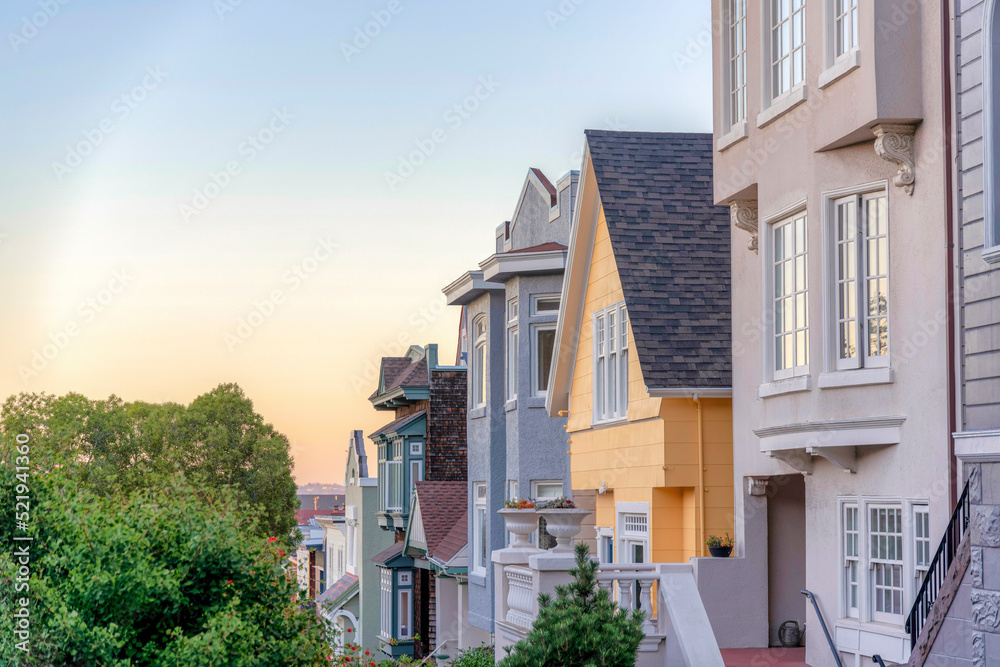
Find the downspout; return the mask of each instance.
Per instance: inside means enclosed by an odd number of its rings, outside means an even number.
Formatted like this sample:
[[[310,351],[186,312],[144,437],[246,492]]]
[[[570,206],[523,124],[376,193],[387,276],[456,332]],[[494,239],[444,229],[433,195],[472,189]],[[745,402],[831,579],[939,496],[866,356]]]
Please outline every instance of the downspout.
[[[705,555],[705,542],[706,538],[705,531],[705,503],[706,505],[704,439],[702,406],[697,393],[693,393],[692,398],[697,408],[698,453],[698,497],[701,535],[698,539],[699,546],[698,552],[703,558]]]
[[[958,299],[955,276],[958,271],[954,227],[956,219],[954,208],[953,143],[953,110],[952,59],[951,1],[941,2],[942,42],[942,78],[943,82],[942,113],[945,167],[946,225],[946,243],[949,265],[946,278],[947,297],[946,301],[948,362],[948,475],[950,507],[955,508],[957,501],[957,489],[954,434],[958,429],[958,375],[957,370],[959,362],[957,355],[956,335]]]

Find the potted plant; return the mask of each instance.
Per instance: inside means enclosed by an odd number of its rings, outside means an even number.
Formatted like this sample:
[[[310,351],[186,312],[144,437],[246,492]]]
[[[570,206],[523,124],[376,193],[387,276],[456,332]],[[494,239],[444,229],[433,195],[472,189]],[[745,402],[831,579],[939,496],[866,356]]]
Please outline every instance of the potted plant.
[[[504,502],[504,508],[497,512],[504,518],[506,530],[514,535],[514,541],[510,544],[510,548],[533,549],[534,547],[528,538],[537,528],[537,515],[534,502],[529,499],[511,499]]]
[[[568,554],[574,552],[570,541],[580,532],[584,518],[589,515],[590,511],[577,507],[572,500],[565,497],[555,499],[543,502],[536,505],[539,516],[545,519],[545,530],[557,539],[557,544],[550,552]]]
[[[730,556],[732,552],[734,544],[733,539],[726,533],[724,537],[720,537],[715,535],[709,535],[706,542],[710,552],[713,557],[721,557],[725,558]]]

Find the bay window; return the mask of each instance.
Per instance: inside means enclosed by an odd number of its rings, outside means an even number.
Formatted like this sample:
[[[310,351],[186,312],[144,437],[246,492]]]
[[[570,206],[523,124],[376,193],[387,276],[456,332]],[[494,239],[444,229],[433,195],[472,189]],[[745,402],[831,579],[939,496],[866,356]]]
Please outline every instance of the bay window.
[[[537,396],[545,396],[547,392],[550,371],[554,348],[556,328],[556,324],[532,325],[532,395]]]
[[[627,310],[623,301],[599,311],[594,316],[594,422],[611,421],[626,418],[628,406],[628,367],[629,351]]]
[[[412,589],[400,589],[398,592],[398,607],[397,612],[398,618],[397,625],[398,631],[396,638],[402,640],[412,638],[412,620],[413,616],[412,595]]]
[[[387,638],[393,638],[392,617],[392,612],[393,608],[392,601],[392,570],[385,568],[380,568],[380,636]]]
[[[889,362],[888,221],[886,193],[881,192],[873,194],[853,195],[835,200],[833,221],[835,255],[834,259],[836,294],[836,339],[837,353],[836,366],[838,370],[866,367],[886,367]]]
[[[473,518],[473,569],[477,574],[485,575],[486,569],[489,559],[487,532],[487,496],[485,483],[474,483],[473,488],[474,509]]]
[[[774,380],[808,373],[809,353],[807,222],[806,212],[801,213],[775,224],[771,227],[773,315],[773,368]]]
[[[852,52],[858,45],[858,32],[859,0],[834,0],[834,36],[833,43],[835,60]]]
[[[508,305],[508,320],[506,354],[506,399],[511,400],[517,398],[518,376],[519,346],[518,309],[518,299],[512,299]]]
[[[769,0],[770,36],[770,96],[772,100],[788,92],[803,82],[805,71],[805,0]]]
[[[726,103],[727,131],[743,122],[747,114],[747,46],[746,42],[747,26],[747,0],[726,0],[726,18],[727,40],[725,45],[728,68],[727,72],[728,96]]]

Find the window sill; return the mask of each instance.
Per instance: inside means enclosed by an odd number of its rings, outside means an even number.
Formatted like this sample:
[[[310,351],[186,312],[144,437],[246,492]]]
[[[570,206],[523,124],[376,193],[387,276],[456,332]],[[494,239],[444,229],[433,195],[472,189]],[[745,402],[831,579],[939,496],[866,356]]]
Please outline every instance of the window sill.
[[[894,373],[890,367],[884,368],[873,368],[826,372],[819,375],[818,384],[819,388],[824,389],[871,385],[890,384],[894,383]]]
[[[486,581],[485,570],[481,574],[474,571],[468,572],[468,583],[484,587],[486,586]]]
[[[770,124],[786,113],[803,103],[807,100],[807,88],[804,84],[799,86],[786,93],[777,99],[773,100],[770,107],[759,114],[757,118],[757,128],[763,128]]]
[[[758,398],[765,398],[774,396],[807,391],[811,390],[811,375],[802,375],[799,376],[773,381],[769,383],[761,384],[758,388]]]
[[[899,624],[880,621],[861,621],[857,618],[851,617],[844,617],[836,619],[834,623],[835,627],[842,627],[854,630],[861,630],[875,634],[897,638],[905,639],[909,639],[909,633],[905,632],[902,619]]]
[[[1000,245],[984,248],[982,252],[982,257],[985,262],[989,264],[1000,264]]]
[[[526,404],[528,408],[544,408],[546,403],[546,396],[534,396],[528,398]]]
[[[482,418],[486,416],[486,409],[485,405],[480,407],[474,408],[468,410],[468,418],[469,420]]]
[[[598,421],[592,421],[591,427],[596,429],[599,428],[604,428],[616,426],[627,423],[627,417],[620,417],[620,418]]]
[[[820,74],[818,78],[818,88],[824,89],[847,74],[860,67],[860,51],[856,49],[842,57],[830,67]]]
[[[748,136],[748,124],[745,119],[736,125],[726,134],[719,138],[717,145],[717,151],[721,152],[740,141],[744,139]]]
[[[509,399],[505,404],[505,412],[509,412],[517,409],[517,398]]]

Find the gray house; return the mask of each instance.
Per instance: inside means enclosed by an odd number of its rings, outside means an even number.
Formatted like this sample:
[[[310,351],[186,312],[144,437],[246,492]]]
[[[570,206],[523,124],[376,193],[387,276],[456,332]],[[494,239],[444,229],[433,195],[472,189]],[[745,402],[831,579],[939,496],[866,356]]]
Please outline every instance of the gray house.
[[[501,517],[496,514],[506,499],[572,496],[564,419],[550,419],[544,411],[573,208],[579,172],[570,172],[553,185],[539,169],[529,169],[512,218],[496,228],[494,253],[444,289],[449,305],[464,306],[459,361],[469,367],[468,409],[469,623],[476,627],[493,631],[493,571],[489,561],[491,552],[505,547],[507,538]],[[549,548],[551,539],[543,528],[534,537],[540,547]]]

